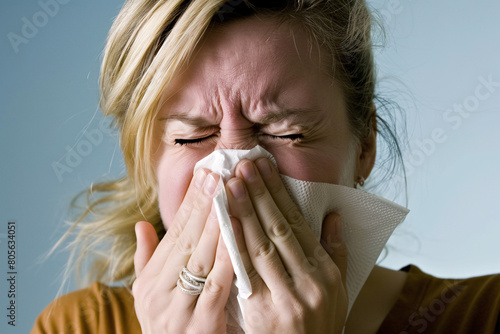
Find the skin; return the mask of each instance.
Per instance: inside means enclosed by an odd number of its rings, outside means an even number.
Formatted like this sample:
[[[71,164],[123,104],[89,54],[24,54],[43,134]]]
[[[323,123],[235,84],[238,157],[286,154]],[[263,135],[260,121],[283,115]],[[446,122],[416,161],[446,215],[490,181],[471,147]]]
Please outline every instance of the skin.
[[[252,283],[253,293],[246,303],[246,325],[248,333],[302,332],[341,333],[346,321],[347,301],[345,282],[347,251],[340,237],[340,217],[334,213],[326,216],[320,244],[284,189],[277,172],[297,179],[353,186],[357,176],[368,177],[375,159],[376,133],[361,143],[350,130],[341,87],[325,69],[323,62],[327,58],[317,47],[309,48],[308,38],[301,28],[288,23],[277,25],[276,19],[252,17],[227,24],[207,33],[197,51],[194,60],[174,81],[165,94],[165,104],[155,124],[155,148],[153,158],[158,181],[160,214],[168,234],[159,242],[152,226],[146,222],[136,224],[137,246],[135,264],[137,279],[133,286],[136,311],[144,333],[181,332],[224,333],[226,324],[224,309],[233,277],[233,270],[226,250],[220,238],[217,220],[211,209],[211,202],[219,176],[204,169],[193,177],[192,172],[196,162],[218,149],[249,149],[259,144],[275,156],[279,170],[275,170],[266,159],[244,160],[237,165],[235,177],[227,182],[228,199],[238,246]],[[176,287],[177,276],[185,265],[196,276],[208,277],[201,296],[188,296]]]

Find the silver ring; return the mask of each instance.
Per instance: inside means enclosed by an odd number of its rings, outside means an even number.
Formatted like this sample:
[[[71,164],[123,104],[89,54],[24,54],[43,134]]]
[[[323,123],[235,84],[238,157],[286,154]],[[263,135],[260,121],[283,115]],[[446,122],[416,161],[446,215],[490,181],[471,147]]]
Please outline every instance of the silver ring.
[[[190,295],[199,295],[202,291],[205,283],[207,279],[193,275],[185,266],[179,275],[179,279],[177,281],[177,287],[183,292]]]
[[[183,292],[190,295],[200,295],[202,291],[203,288],[201,286],[199,289],[195,289],[191,290],[192,289],[187,289],[184,287],[182,282],[180,278],[177,281],[177,287]]]
[[[179,277],[184,288],[194,290],[202,289],[204,285],[204,283],[201,283],[195,282],[191,280],[183,274],[182,273]]]
[[[196,276],[189,272],[190,271],[186,268],[188,267],[184,267],[182,271],[182,275],[183,274],[192,281],[198,283],[204,283],[206,282],[206,278],[204,278]]]

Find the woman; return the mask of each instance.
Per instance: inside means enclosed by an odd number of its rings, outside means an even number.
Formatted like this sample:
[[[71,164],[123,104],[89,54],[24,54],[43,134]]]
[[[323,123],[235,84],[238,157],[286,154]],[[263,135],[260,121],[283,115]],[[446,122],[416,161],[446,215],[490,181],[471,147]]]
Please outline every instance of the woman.
[[[93,278],[105,283],[124,281],[127,288],[111,288],[97,282],[89,288],[63,296],[46,309],[38,319],[32,332],[97,333],[206,333],[240,332],[225,310],[234,273],[211,206],[219,176],[204,168],[192,176],[195,163],[218,149],[249,149],[260,144],[275,157],[280,173],[297,179],[351,186],[363,185],[375,162],[377,132],[390,139],[392,133],[375,109],[375,79],[370,36],[371,18],[364,1],[219,1],[215,0],[171,1],[128,0],[112,27],[106,47],[101,76],[102,111],[113,117],[121,133],[121,144],[128,171],[126,178],[92,188],[107,193],[91,204],[80,220],[92,211],[91,222],[79,222],[77,239],[83,246],[79,261],[96,245],[106,245],[106,255],[94,264]],[[340,236],[341,218],[333,212],[324,219],[321,242],[317,240],[285,190],[276,170],[267,159],[241,160],[234,176],[226,184],[235,237],[254,291],[245,304],[245,330],[254,333],[358,333],[487,332],[498,330],[500,304],[498,275],[462,281],[439,280],[424,274],[413,266],[402,272],[375,267],[349,314],[345,280],[348,256]],[[313,267],[311,258],[320,263]]]

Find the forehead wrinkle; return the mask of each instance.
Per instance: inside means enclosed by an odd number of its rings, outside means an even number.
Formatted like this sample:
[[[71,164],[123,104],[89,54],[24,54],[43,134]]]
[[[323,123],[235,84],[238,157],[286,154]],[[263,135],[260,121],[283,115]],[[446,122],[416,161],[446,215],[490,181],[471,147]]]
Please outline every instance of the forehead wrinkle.
[[[273,75],[268,75],[270,71],[265,68],[261,69],[259,64],[255,63],[249,68],[240,64],[226,64],[226,71],[217,71],[222,76],[217,76],[213,86],[208,90],[212,91],[210,98],[218,114],[223,114],[222,116],[227,119],[233,119],[242,116],[248,120],[255,117],[270,106],[274,107],[277,103],[282,82],[287,82],[281,76]]]
[[[280,96],[287,96],[285,88],[290,86],[297,80],[311,75],[308,70],[307,63],[312,61],[310,54],[312,50],[306,34],[306,39],[301,39],[302,31],[298,31],[296,36],[294,29],[297,25],[291,25],[281,29],[271,30],[265,27],[269,32],[264,35],[257,35],[262,42],[251,45],[245,43],[246,37],[251,37],[256,35],[253,31],[243,34],[241,24],[235,29],[223,29],[216,33],[209,33],[191,65],[184,77],[194,90],[181,98],[181,105],[185,103],[186,110],[181,114],[194,113],[199,115],[197,122],[203,119],[209,119],[218,124],[223,117],[231,117],[231,111],[237,111],[234,115],[243,115],[248,121],[272,123],[285,117],[271,114],[266,118],[259,117],[273,110],[285,109],[286,105],[279,106]],[[299,71],[294,74],[286,70],[291,67]],[[186,122],[197,117],[183,117]],[[248,62],[248,58],[260,60]],[[248,57],[249,52],[253,53],[253,57]],[[304,42],[308,47],[304,48]]]
[[[217,114],[216,110],[206,98],[202,97],[197,99],[198,103],[192,106],[187,107],[182,105],[170,107],[167,112],[162,115],[157,119],[160,121],[164,121],[168,122],[170,121],[177,120],[187,124],[199,126],[212,126],[220,121],[220,115]]]

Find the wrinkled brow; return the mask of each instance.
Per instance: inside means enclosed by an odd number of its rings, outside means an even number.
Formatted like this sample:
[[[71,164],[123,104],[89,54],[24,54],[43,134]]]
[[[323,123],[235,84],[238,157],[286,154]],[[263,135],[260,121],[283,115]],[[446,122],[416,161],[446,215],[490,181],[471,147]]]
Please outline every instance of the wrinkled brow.
[[[304,108],[306,109],[288,109],[271,112],[265,114],[255,120],[255,123],[265,125],[279,122],[285,119],[297,118],[304,119],[309,119],[313,120],[321,111],[316,109]],[[205,117],[199,116],[190,115],[186,113],[180,114],[173,114],[165,116],[158,118],[158,121],[167,121],[177,120],[182,122],[186,124],[200,126],[210,126],[214,125],[210,120]]]

